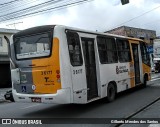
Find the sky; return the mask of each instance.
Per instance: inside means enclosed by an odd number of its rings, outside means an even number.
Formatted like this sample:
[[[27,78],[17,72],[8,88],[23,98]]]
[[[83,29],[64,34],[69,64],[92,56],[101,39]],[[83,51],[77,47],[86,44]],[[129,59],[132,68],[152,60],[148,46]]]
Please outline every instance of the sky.
[[[0,22],[0,28],[19,29],[21,30],[36,26],[45,25],[49,25],[56,24],[68,26],[84,29],[93,31],[97,31],[102,32],[110,30],[117,27],[123,26],[127,26],[146,29],[155,30],[156,30],[157,37],[158,36],[160,36],[160,0],[129,0],[130,2],[129,4],[123,5],[121,4],[120,0],[94,0],[89,2],[59,10],[55,10],[47,13],[42,14],[24,18],[11,20],[7,22]],[[0,0],[0,4],[4,3],[4,0]],[[14,23],[18,23],[19,24],[11,25]],[[0,15],[2,14],[0,11]],[[12,0],[7,0],[10,1]]]

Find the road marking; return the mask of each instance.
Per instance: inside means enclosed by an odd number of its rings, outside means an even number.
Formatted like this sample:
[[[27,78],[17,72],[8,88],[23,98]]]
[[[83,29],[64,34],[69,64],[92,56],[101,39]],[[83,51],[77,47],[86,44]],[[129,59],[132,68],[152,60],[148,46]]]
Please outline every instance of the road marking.
[[[151,124],[147,127],[160,127],[160,124]]]
[[[37,104],[33,105],[21,108],[21,109],[25,109],[33,107],[40,105],[41,104]]]

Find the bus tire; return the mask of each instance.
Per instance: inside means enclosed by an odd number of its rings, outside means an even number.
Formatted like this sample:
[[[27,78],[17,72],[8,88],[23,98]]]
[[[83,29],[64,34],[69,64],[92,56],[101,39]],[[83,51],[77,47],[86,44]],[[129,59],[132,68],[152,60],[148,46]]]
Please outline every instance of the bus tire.
[[[146,75],[144,75],[144,79],[143,86],[145,88],[147,86],[148,76]]]
[[[110,102],[114,101],[116,96],[116,88],[114,84],[115,83],[109,83],[108,87],[107,88],[107,100]]]

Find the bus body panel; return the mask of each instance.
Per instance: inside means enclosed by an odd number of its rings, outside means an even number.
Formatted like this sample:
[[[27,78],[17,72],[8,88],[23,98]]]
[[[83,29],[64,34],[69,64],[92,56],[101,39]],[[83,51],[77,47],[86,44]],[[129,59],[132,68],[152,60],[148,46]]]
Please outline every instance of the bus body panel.
[[[151,69],[152,68],[148,67],[149,66],[143,63],[142,65],[143,71],[143,75],[144,73],[143,77],[146,73],[148,76],[148,80],[151,80]],[[143,80],[144,80],[144,79],[143,78]]]
[[[54,38],[53,43],[54,41],[53,49],[51,49],[55,52],[50,56],[52,57],[41,59],[43,58],[30,60],[25,61],[25,65],[24,62],[20,61],[17,61],[19,67],[20,75],[20,85],[13,84],[16,89],[18,93],[24,93],[32,94],[36,93],[39,94],[56,93],[57,90],[61,88],[60,78],[60,74],[59,57],[59,42],[57,38]]]
[[[63,55],[66,53],[61,53],[60,46],[64,46],[64,44],[60,44],[58,38],[54,37],[62,34],[60,34],[55,32],[54,35],[52,51],[53,51],[51,57],[47,58],[42,58],[38,59],[17,61],[15,57],[11,56],[14,58],[14,62],[21,68],[17,70],[12,69],[12,73],[13,81],[12,79],[13,89],[13,97],[14,95],[16,101],[31,102],[32,102],[31,97],[36,98],[40,97],[42,99],[41,102],[44,103],[59,103],[63,104],[68,103],[72,103],[73,101],[71,94],[71,83],[69,84],[70,81],[65,81],[64,78],[66,76],[61,76],[69,74],[65,74],[67,69],[70,73],[70,68],[65,68],[65,64],[60,63],[61,61],[66,64],[66,56]],[[22,80],[21,77],[20,73],[22,74],[24,73],[27,78],[28,85],[23,81],[23,85],[19,82],[17,81]],[[19,78],[16,79],[14,75],[19,72]],[[66,41],[64,38],[60,37],[60,41],[65,40]],[[28,86],[32,89],[32,91],[28,91]],[[22,86],[25,86],[26,86],[24,91],[22,88]],[[24,68],[29,66],[29,65],[33,66],[29,68]],[[27,76],[24,70],[29,73]],[[60,82],[65,82],[62,87],[62,83]],[[13,44],[12,47],[14,53],[14,49]],[[33,81],[29,82],[29,80],[32,80],[33,78]],[[20,87],[18,88],[14,87],[16,86]],[[68,80],[69,78],[70,77],[66,78]],[[64,60],[62,56],[64,56]],[[62,69],[59,68],[61,67]]]
[[[13,96],[15,101],[17,102],[21,102],[36,103],[47,103],[62,104],[66,104],[73,103],[71,97],[70,98],[71,92],[72,91],[68,88],[69,89],[63,89],[57,90],[57,93],[53,94],[26,94],[16,93],[18,92],[14,89],[12,89]],[[35,99],[40,99],[38,98],[42,99],[40,101]],[[33,101],[33,99],[35,100],[37,101]]]
[[[35,85],[33,89],[35,89],[34,92],[35,93],[43,94],[50,93],[56,93],[58,89],[61,89],[60,72],[59,55],[59,42],[58,38],[54,38],[53,41],[52,53],[51,57],[43,59],[33,59],[32,61],[33,69],[32,67],[33,84]],[[46,65],[48,66],[43,66]]]
[[[58,38],[59,40],[59,47],[60,45],[59,49],[60,65],[61,81],[61,88],[64,89],[70,89],[70,103],[73,103],[73,91],[72,76],[70,60],[69,56],[68,47],[66,35],[65,30],[65,28],[60,26],[55,26],[54,31],[54,37]]]
[[[88,93],[89,88],[87,88],[87,80],[86,73],[85,62],[83,48],[82,42],[82,38],[84,38],[95,39],[95,35],[90,34],[86,34],[79,32],[76,33],[79,35],[79,36],[81,48],[82,56],[83,60],[83,64],[80,66],[72,66],[71,64],[71,69],[72,75],[71,73],[72,78],[73,90],[74,103],[86,103],[90,100],[87,99]],[[95,41],[94,43],[94,48],[95,46]]]
[[[118,64],[120,63],[114,63],[116,64],[111,64],[101,65],[100,68],[100,74],[101,86],[105,86],[106,84],[106,95],[104,96],[107,96],[107,88],[109,83],[113,81],[114,82],[116,82],[117,86],[117,92],[119,92],[125,90],[129,88],[131,88],[130,83],[130,79],[129,72],[130,68],[129,67],[129,63],[124,63]]]

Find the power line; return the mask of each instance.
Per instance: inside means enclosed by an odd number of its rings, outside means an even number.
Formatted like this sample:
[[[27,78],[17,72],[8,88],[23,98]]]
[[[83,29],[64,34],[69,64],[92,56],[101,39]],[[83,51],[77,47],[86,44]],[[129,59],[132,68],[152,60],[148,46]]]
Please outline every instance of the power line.
[[[80,1],[73,2],[71,3],[72,2],[62,5],[61,5],[54,7],[50,8],[37,11],[25,14],[24,14],[17,16],[7,17],[2,19],[1,17],[0,20],[1,18],[0,22],[2,22],[14,19],[25,17],[31,16],[43,13],[47,13],[54,10],[58,10],[63,9],[67,7],[75,6],[81,4],[85,2],[90,2],[94,0],[82,0]]]
[[[25,2],[25,6],[21,4],[20,2],[18,3],[12,4],[9,6],[2,8],[0,8],[0,12],[2,12],[0,14],[2,15],[6,15],[10,16],[7,14],[14,12],[12,11],[17,11],[23,9],[25,7],[25,8],[32,5],[30,4],[32,4],[33,6],[34,2],[33,3],[28,3],[27,0]],[[2,18],[1,16],[0,18]],[[37,0],[35,0],[35,1],[36,1]]]
[[[7,26],[13,25],[16,30],[16,24],[24,23],[22,22],[17,22],[15,23],[14,23],[6,25]]]
[[[39,2],[36,0],[22,0],[20,1],[15,2],[12,4],[1,7],[0,6],[0,10],[1,14],[6,12],[7,13],[13,12],[15,10],[20,9],[18,8],[22,9],[26,7],[26,6],[29,7],[31,7],[26,5],[32,5],[32,7],[34,2],[35,3]],[[37,4],[34,4],[35,5]]]
[[[14,0],[12,1],[1,4],[0,5],[1,6],[8,4],[15,3],[13,2],[19,1],[21,0]]]
[[[7,20],[11,18],[12,17],[20,16],[26,14],[30,12],[34,12],[34,11],[42,9],[47,6],[49,6],[58,2],[62,1],[64,0],[52,0],[45,2],[35,5],[31,6],[27,8],[26,8],[13,12],[2,15],[0,15],[0,21]]]
[[[111,28],[113,29],[118,27],[122,25],[132,21],[140,17],[144,16],[144,15],[149,13],[159,8],[160,8],[160,6],[158,6],[150,10],[139,15],[124,22],[120,24],[115,27]]]
[[[6,17],[15,16],[13,15],[18,15],[18,13],[24,14],[25,13],[32,11],[40,10],[46,7],[50,8],[47,6],[50,6],[54,4],[62,2],[64,3],[67,3],[62,1],[66,1],[64,0],[56,0],[58,1],[54,0],[49,0],[51,1],[45,1],[47,2],[40,3],[36,5],[30,6],[26,8],[23,8],[23,9],[12,12],[10,12],[6,14],[0,15],[1,16],[0,19],[4,18],[3,19]],[[74,0],[69,0],[72,1]]]
[[[54,0],[49,0],[51,1],[44,2],[37,5],[32,6],[27,8],[24,8],[24,9],[13,12],[2,15],[0,15],[0,17],[8,16],[14,14],[18,13],[22,13],[22,11],[29,11],[29,9],[35,9],[36,7],[40,8],[40,7],[45,5],[43,4],[51,4],[51,2],[63,1],[61,0],[56,0],[58,1]]]

